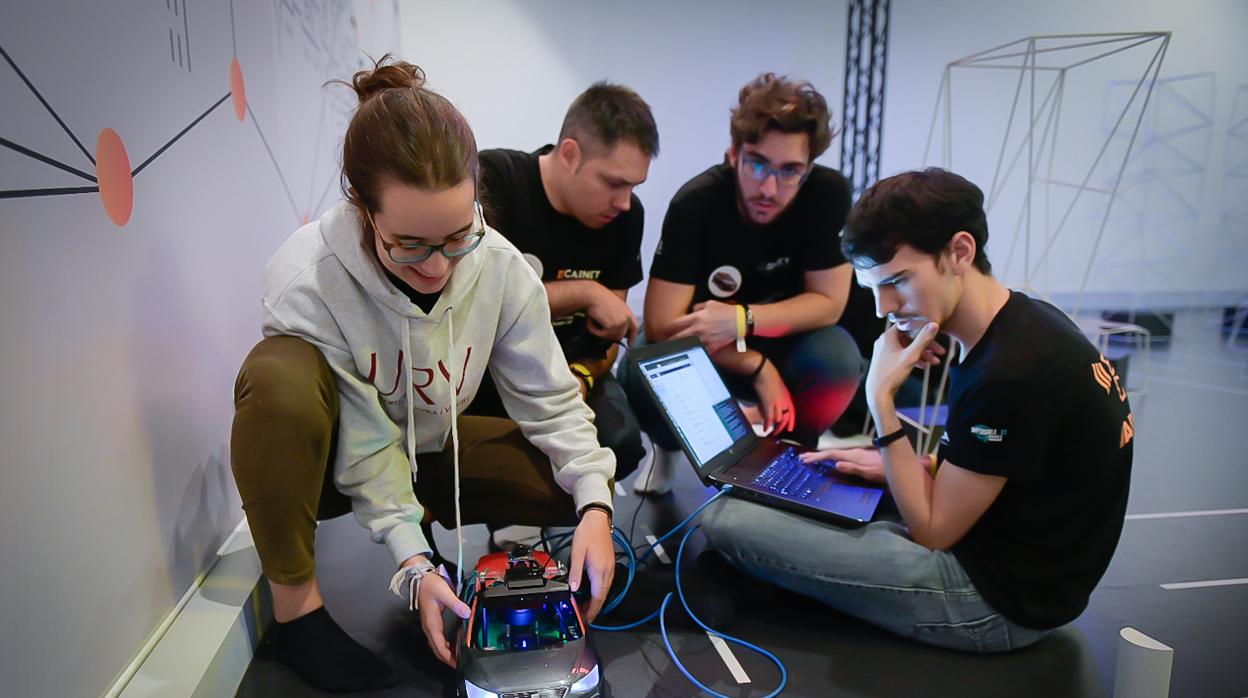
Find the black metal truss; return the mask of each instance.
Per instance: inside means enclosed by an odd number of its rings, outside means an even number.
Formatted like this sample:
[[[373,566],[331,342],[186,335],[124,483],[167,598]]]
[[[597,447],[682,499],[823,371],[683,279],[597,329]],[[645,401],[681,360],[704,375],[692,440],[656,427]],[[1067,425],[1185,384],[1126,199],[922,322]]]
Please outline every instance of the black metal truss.
[[[878,179],[880,165],[890,9],[890,0],[849,0],[848,12],[841,149],[841,170],[851,185],[854,199]]]

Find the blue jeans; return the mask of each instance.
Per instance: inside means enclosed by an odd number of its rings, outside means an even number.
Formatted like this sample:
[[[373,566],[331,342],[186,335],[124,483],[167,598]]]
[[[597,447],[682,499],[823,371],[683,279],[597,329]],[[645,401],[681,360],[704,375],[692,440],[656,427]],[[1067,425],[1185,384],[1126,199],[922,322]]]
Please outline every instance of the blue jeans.
[[[933,645],[974,652],[1003,652],[1033,644],[1048,632],[1014,624],[986,603],[952,553],[931,550],[912,541],[905,526],[896,521],[878,520],[859,528],[845,528],[730,496],[711,504],[701,517],[702,528],[713,547],[735,567],[752,576],[819,601],[842,612],[902,636]]]
[[[827,326],[808,332],[777,338],[752,338],[749,343],[775,364],[793,399],[797,422],[792,434],[782,435],[811,447],[816,445],[820,435],[834,423],[850,403],[867,366],[850,334],[839,326]],[[660,448],[678,450],[681,443],[668,427],[641,382],[642,378],[626,363],[621,365],[620,380],[642,428]],[[755,400],[757,396],[749,376],[735,375],[720,371],[733,397]],[[638,337],[637,347],[645,343],[644,337]]]

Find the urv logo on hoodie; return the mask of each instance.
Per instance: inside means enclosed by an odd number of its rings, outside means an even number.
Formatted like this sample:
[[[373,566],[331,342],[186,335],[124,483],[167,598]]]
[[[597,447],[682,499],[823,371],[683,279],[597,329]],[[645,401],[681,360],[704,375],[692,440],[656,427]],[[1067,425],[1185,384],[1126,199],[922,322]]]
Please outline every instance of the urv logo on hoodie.
[[[352,499],[354,513],[376,541],[385,543],[397,563],[430,549],[420,526],[424,511],[411,486],[422,454],[442,451],[450,441],[453,421],[472,399],[488,369],[509,411],[528,441],[550,457],[558,485],[571,494],[578,508],[589,502],[611,502],[609,483],[615,464],[613,453],[598,444],[590,410],[579,397],[579,385],[567,366],[552,327],[547,296],[539,278],[513,245],[491,228],[477,250],[461,258],[431,311],[425,312],[389,282],[371,245],[363,245],[364,234],[358,212],[345,201],[291,235],[269,262],[265,274],[263,333],[299,337],[319,348],[334,373],[339,394],[339,439],[333,464],[335,485]]]
[[[387,390],[383,384],[377,382],[377,370],[378,358],[376,352],[370,352],[370,369],[367,380],[375,385],[382,396],[388,398],[386,402],[392,404],[398,402],[403,394],[397,394],[401,379],[404,354],[403,350],[399,350],[396,365],[395,377]],[[412,368],[413,388],[427,406],[435,406],[435,402],[423,389],[429,388],[434,381],[435,371],[432,367],[414,367]],[[462,369],[458,373],[459,380],[454,390],[457,397],[461,394],[465,378],[469,370],[469,364],[472,354],[472,346],[466,348]],[[449,383],[451,379],[450,372],[443,361],[439,359],[436,366],[438,374]]]

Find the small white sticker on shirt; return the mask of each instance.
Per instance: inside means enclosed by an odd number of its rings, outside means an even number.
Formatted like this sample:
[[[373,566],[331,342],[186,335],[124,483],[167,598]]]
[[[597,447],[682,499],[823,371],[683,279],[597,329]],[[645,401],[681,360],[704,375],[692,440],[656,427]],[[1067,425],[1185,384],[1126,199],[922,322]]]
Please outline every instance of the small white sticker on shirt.
[[[523,257],[535,271],[539,278],[542,278],[544,273],[544,267],[540,259],[536,256],[530,253],[523,253]]]
[[[742,274],[736,267],[725,265],[717,268],[711,273],[707,280],[709,290],[716,298],[727,298],[732,296],[740,289],[742,282]]]

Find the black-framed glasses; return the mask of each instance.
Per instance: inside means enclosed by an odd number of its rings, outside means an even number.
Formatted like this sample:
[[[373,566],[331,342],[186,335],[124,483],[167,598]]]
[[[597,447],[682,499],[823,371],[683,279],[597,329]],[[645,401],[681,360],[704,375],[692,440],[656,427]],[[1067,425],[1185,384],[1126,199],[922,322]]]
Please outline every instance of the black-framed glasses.
[[[740,157],[741,169],[752,180],[763,182],[774,175],[779,186],[785,188],[791,188],[796,187],[803,183],[810,171],[810,167],[801,165],[785,165],[777,168],[761,158],[743,151]]]
[[[486,234],[484,215],[479,201],[474,201],[474,222],[479,223],[476,229],[457,238],[448,239],[439,245],[419,244],[409,244],[389,242],[381,233],[370,212],[366,208],[366,213],[372,226],[378,235],[382,246],[394,263],[403,265],[418,263],[427,259],[436,251],[450,259],[461,257],[473,251],[481,242]]]

